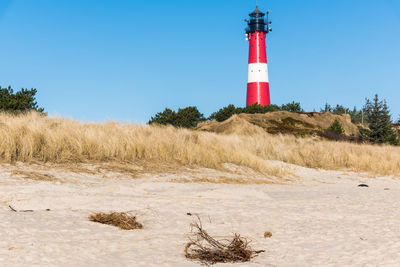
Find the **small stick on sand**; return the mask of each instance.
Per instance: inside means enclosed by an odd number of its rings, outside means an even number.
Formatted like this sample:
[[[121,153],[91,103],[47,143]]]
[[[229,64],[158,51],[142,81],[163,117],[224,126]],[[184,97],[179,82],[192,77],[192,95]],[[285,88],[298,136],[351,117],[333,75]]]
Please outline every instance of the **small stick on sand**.
[[[10,204],[9,207],[11,210],[11,211],[16,212],[34,212],[34,210],[18,210],[14,209]],[[49,209],[46,210],[49,211]]]
[[[8,207],[12,210],[10,211],[17,212],[17,210],[16,210],[10,205]]]

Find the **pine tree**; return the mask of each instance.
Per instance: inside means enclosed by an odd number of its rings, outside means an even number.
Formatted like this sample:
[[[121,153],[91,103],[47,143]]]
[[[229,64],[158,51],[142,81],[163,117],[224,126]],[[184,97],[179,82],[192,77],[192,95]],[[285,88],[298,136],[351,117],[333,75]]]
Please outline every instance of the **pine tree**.
[[[33,110],[42,113],[44,112],[44,109],[39,107],[37,104],[35,96],[38,90],[34,89],[22,89],[14,93],[14,90],[10,86],[7,88],[2,88],[0,85],[0,111],[13,112],[24,112]]]
[[[325,108],[321,108],[320,111],[322,113],[330,113],[332,112],[332,108],[327,102],[324,107]]]
[[[151,117],[150,121],[147,123],[151,124],[155,124],[166,125],[171,124],[169,125],[174,125],[174,124],[176,120],[176,112],[168,108],[167,108],[162,112],[157,113],[154,117]]]
[[[196,127],[198,123],[205,120],[203,114],[198,111],[197,107],[190,106],[182,109],[180,109],[176,112],[168,108],[167,108],[162,112],[157,113],[154,117],[151,118],[148,124],[171,125],[176,127],[180,127],[187,128]]]
[[[302,108],[300,103],[298,102],[294,102],[293,100],[293,102],[286,104],[282,105],[280,109],[286,111],[298,113],[304,112],[304,110]]]
[[[380,101],[377,93],[372,101],[366,98],[366,103],[364,107],[364,112],[369,128],[364,134],[365,134],[371,143],[380,144],[385,144],[399,145],[399,139],[396,133],[393,128],[391,118],[390,112],[388,107],[386,101]]]
[[[174,126],[179,127],[187,128],[196,127],[198,123],[199,123],[205,120],[204,115],[200,113],[196,106],[191,106],[181,109],[180,108],[176,114],[176,120]]]
[[[328,130],[336,133],[340,135],[344,134],[345,132],[342,125],[338,119],[335,119],[335,120],[328,129]]]

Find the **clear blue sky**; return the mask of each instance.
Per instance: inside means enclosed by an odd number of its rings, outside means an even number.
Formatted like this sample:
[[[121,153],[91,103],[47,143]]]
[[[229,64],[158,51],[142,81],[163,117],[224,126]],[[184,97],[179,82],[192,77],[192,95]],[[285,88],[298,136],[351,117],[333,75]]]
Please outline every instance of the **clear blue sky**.
[[[102,121],[110,119],[122,121],[145,122],[155,113],[167,107],[176,108],[194,105],[207,115],[230,103],[240,106],[244,106],[246,93],[248,45],[244,35],[245,24],[243,20],[255,7],[255,0],[141,1],[113,0],[0,0],[0,85],[4,87],[10,85],[16,88],[38,88],[38,101],[49,113],[87,121]],[[327,103],[362,107],[365,97],[372,98],[375,92],[387,100],[395,118],[400,115],[400,0],[343,0],[327,1],[305,0],[259,0],[262,11],[270,8],[273,30],[267,41],[272,102],[276,104],[298,101],[308,110],[318,109]]]

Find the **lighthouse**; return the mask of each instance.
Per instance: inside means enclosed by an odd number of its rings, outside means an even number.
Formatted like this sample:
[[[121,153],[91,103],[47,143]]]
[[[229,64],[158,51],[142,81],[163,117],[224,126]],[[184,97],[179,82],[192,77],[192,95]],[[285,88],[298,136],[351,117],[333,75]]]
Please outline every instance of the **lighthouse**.
[[[266,14],[260,11],[257,6],[255,10],[250,15],[249,13],[250,18],[245,20],[249,26],[246,29],[246,38],[249,42],[248,82],[247,89],[247,105],[258,104],[262,106],[270,105],[270,99],[269,84],[268,71],[266,47],[266,36],[272,30],[270,26],[271,22],[268,18],[269,12]]]

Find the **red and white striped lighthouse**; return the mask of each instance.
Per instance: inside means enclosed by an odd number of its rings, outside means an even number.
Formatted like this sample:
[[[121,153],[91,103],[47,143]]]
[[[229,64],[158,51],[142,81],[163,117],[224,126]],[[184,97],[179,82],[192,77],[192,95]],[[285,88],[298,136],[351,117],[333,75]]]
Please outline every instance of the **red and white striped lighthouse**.
[[[245,20],[248,24],[246,31],[247,39],[250,45],[249,52],[248,82],[247,91],[247,105],[258,104],[262,106],[270,105],[270,99],[269,84],[267,60],[266,47],[266,35],[272,30],[270,27],[271,23],[268,19],[269,12],[267,12],[267,16],[265,20],[265,14],[257,8],[250,14],[249,13],[250,19]]]

